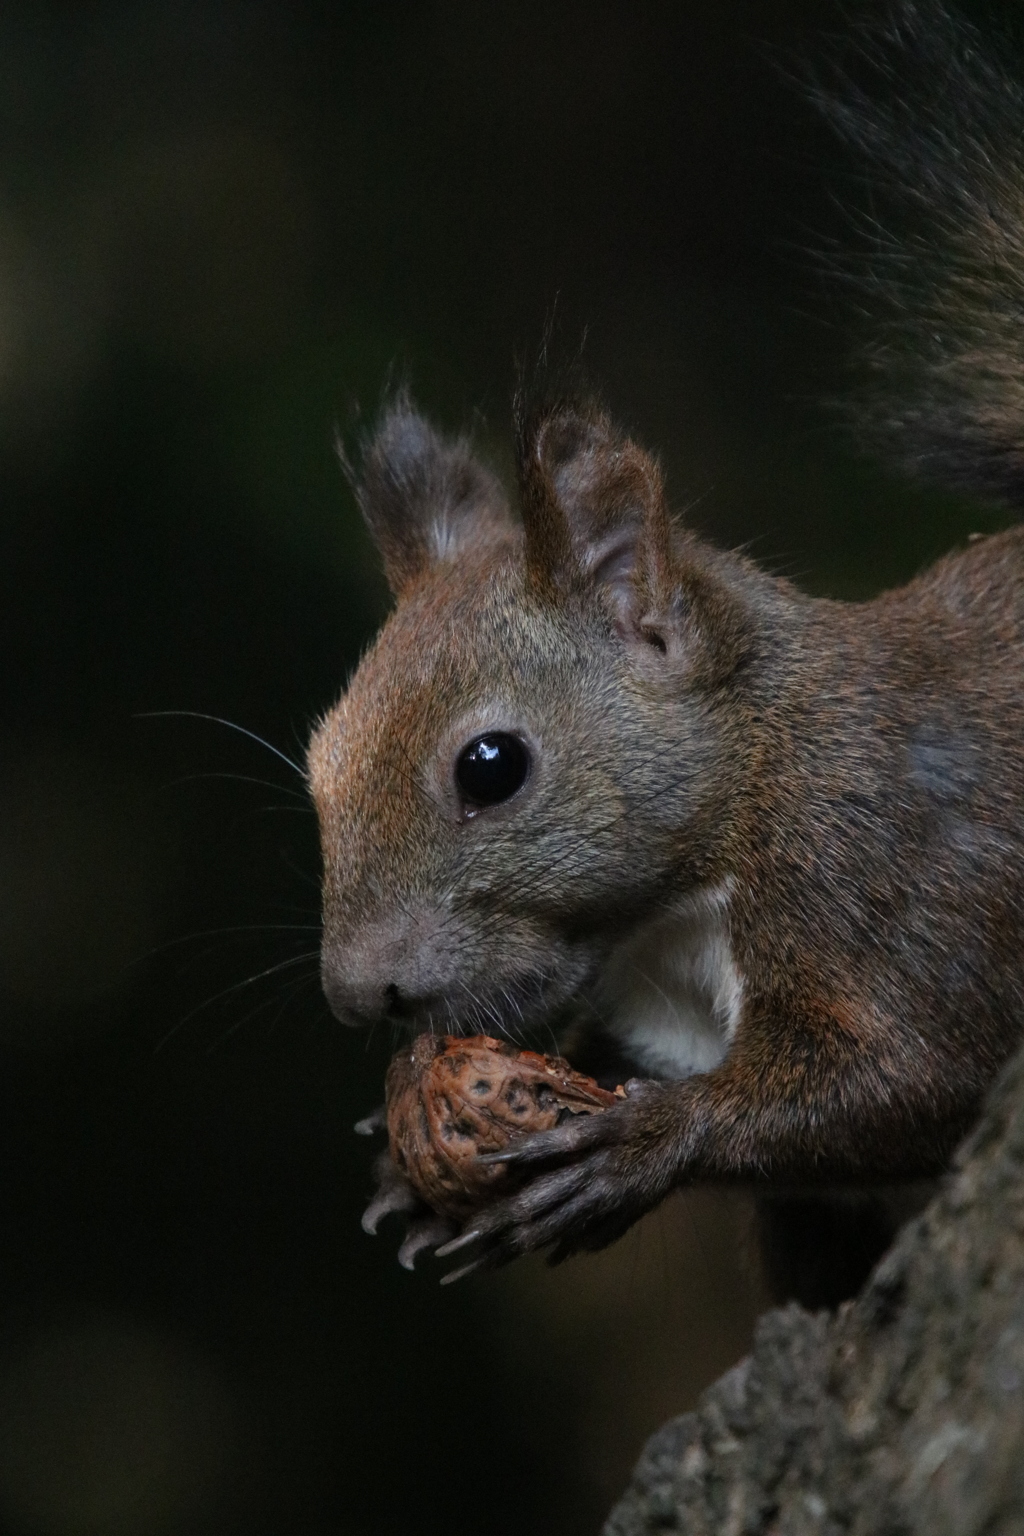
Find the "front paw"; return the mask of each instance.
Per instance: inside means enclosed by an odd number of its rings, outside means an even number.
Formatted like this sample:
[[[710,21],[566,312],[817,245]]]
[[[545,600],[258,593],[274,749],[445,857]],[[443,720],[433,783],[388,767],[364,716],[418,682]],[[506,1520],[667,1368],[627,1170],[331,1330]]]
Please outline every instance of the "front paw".
[[[388,1215],[397,1214],[407,1217],[406,1232],[396,1255],[402,1267],[411,1271],[421,1253],[433,1251],[451,1239],[457,1231],[457,1223],[432,1211],[423,1201],[406,1176],[394,1161],[389,1150],[385,1149],[377,1158],[374,1165],[377,1188],[361,1219],[362,1229],[370,1235],[375,1235],[380,1224]],[[380,1109],[354,1126],[357,1134],[372,1135],[386,1128],[385,1110]]]
[[[457,1223],[430,1210],[392,1159],[389,1151],[384,1151],[376,1161],[377,1190],[362,1216],[362,1229],[370,1235],[376,1235],[379,1224],[389,1214],[398,1214],[407,1217],[406,1231],[397,1256],[401,1266],[411,1271],[421,1253],[435,1250],[453,1237],[457,1229]]]
[[[599,1249],[614,1241],[670,1191],[675,1170],[671,1145],[661,1127],[666,1085],[634,1081],[628,1084],[626,1101],[600,1115],[578,1116],[553,1130],[525,1137],[507,1153],[493,1153],[480,1161],[507,1164],[519,1177],[528,1173],[530,1180],[474,1217],[459,1236],[436,1250],[439,1258],[466,1251],[469,1262],[443,1277],[446,1284],[476,1269],[501,1265],[520,1255],[548,1248],[553,1264],[577,1252]]]

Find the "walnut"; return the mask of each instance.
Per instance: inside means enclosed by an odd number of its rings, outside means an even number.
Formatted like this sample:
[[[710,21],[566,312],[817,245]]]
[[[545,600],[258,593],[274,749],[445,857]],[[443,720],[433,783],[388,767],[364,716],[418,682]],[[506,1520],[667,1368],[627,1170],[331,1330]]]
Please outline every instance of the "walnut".
[[[621,1101],[625,1093],[621,1087],[611,1093],[558,1057],[521,1050],[488,1036],[459,1037],[424,1034],[392,1059],[386,1078],[386,1108],[391,1158],[429,1206],[440,1214],[463,1219],[496,1195],[516,1187],[513,1171],[501,1165],[479,1166],[477,1154],[501,1151],[519,1135],[553,1128],[568,1115],[599,1113]]]

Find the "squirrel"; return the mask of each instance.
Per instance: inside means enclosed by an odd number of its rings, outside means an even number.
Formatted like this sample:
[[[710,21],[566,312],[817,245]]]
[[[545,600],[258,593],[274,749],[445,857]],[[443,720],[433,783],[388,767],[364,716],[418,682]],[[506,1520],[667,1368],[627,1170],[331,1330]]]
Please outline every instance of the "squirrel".
[[[858,1192],[939,1175],[1024,1031],[1024,528],[969,542],[901,588],[856,604],[810,597],[740,554],[717,549],[671,516],[658,463],[587,396],[516,401],[517,510],[466,440],[439,436],[400,392],[365,450],[356,489],[396,604],[340,701],[313,730],[307,766],[323,847],[322,986],[339,1020],[462,1033],[570,1025],[611,1048],[631,1073],[621,1105],[528,1138],[500,1157],[525,1181],[458,1230],[423,1209],[388,1159],[366,1226],[393,1210],[411,1217],[400,1257],[410,1267],[421,1250],[462,1255],[457,1275],[542,1249],[554,1260],[609,1244],[674,1189],[698,1181],[746,1184],[767,1195],[765,1224],[804,1254],[796,1265],[775,1264],[778,1292],[834,1301],[845,1283],[798,1277],[830,1208],[835,1231],[880,1252],[887,1234]],[[824,103],[841,129],[899,181],[928,228],[876,253],[892,264],[893,317],[869,360],[895,383],[878,418],[912,468],[1019,505],[1024,498],[1024,170],[1010,156],[1024,126],[1024,93],[982,49],[974,28],[941,5],[898,3],[866,52],[886,80],[905,67],[925,75],[935,108],[874,99],[861,87]],[[916,240],[928,253],[929,291],[905,303]],[[820,1214],[809,1239],[796,1233],[801,1198]]]

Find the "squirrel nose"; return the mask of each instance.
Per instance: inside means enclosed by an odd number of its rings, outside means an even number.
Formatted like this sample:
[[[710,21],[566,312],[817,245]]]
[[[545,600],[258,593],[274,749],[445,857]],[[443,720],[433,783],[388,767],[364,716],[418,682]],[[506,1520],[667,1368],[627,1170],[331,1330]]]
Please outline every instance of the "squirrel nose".
[[[337,913],[326,912],[321,954],[321,974],[323,989],[331,1009],[341,1021],[359,1026],[387,1021],[411,1021],[426,1014],[449,990],[457,948],[453,943],[450,925],[431,903],[418,907],[411,903],[396,911],[360,915],[353,922],[344,911]]]
[[[425,1000],[410,996],[395,982],[360,977],[354,968],[338,965],[325,951],[321,963],[322,987],[331,1010],[340,1021],[353,1027],[362,1027],[385,1021],[400,1021],[413,1018]]]

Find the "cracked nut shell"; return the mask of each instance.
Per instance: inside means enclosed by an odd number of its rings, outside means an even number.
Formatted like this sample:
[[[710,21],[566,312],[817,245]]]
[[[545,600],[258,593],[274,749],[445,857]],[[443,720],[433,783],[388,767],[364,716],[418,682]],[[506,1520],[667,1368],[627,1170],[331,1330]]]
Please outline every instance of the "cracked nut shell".
[[[386,1111],[391,1158],[428,1205],[440,1214],[464,1219],[497,1195],[515,1186],[511,1171],[501,1165],[479,1166],[478,1154],[499,1152],[520,1135],[552,1129],[568,1115],[599,1113],[621,1101],[625,1090],[604,1090],[591,1078],[577,1072],[563,1058],[517,1049],[502,1041],[486,1036],[460,1037],[423,1034],[391,1060],[386,1079]]]

